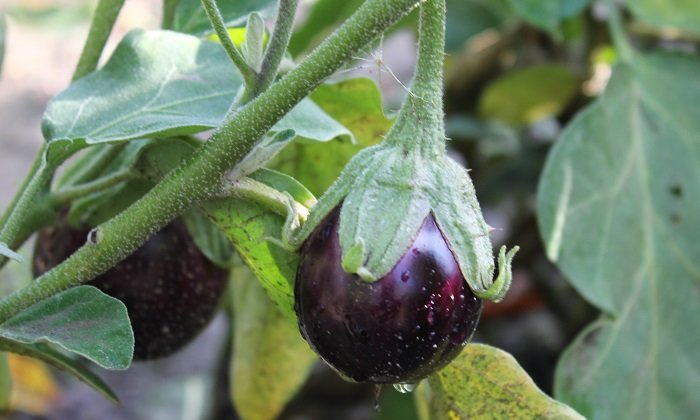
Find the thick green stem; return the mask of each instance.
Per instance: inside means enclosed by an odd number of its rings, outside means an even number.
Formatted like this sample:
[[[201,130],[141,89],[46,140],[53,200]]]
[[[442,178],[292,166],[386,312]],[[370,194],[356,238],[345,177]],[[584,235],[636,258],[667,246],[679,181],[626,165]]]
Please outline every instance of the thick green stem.
[[[395,123],[386,139],[387,144],[395,144],[408,149],[418,148],[427,156],[431,156],[437,153],[444,153],[445,148],[443,104],[442,100],[445,27],[445,18],[446,12],[444,0],[427,0],[420,8],[420,19],[418,57],[415,76],[408,94]]]
[[[131,179],[135,178],[135,173],[129,168],[104,177],[103,177],[81,184],[67,187],[63,189],[50,193],[49,202],[52,207],[58,208],[69,203],[74,200],[103,190]]]
[[[241,53],[233,43],[227,30],[225,23],[216,3],[215,0],[201,0],[204,9],[224,49],[234,64],[238,69],[244,79],[246,92],[252,90],[255,84],[256,78],[256,74],[250,67]]]
[[[90,73],[96,69],[103,50],[116,20],[123,5],[125,0],[99,0],[95,12],[89,31],[88,36],[72,78],[74,80],[79,79]]]
[[[193,204],[213,196],[220,190],[225,174],[248,154],[258,140],[281,118],[325,79],[347,62],[354,54],[416,6],[416,0],[369,0],[300,65],[271,86],[269,90],[228,116],[223,125],[195,154],[192,158],[170,173],[148,193],[123,212],[99,227],[101,239],[96,243],[86,244],[68,259],[27,286],[0,301],[0,323],[29,306],[56,293],[90,280],[108,269],[131,253],[151,235]]]
[[[12,248],[19,246],[26,239],[28,226],[35,223],[31,220],[37,217],[39,213],[43,213],[44,207],[38,203],[42,201],[39,197],[48,191],[52,177],[54,172],[54,168],[47,165],[43,158],[43,148],[41,153],[40,153],[17,196],[8,209],[0,227],[0,242],[5,243]],[[0,268],[7,262],[7,258],[0,256]]]
[[[253,94],[254,97],[265,91],[272,83],[277,75],[278,69],[288,46],[291,37],[295,15],[298,4],[298,0],[280,0],[274,29],[266,50]]]
[[[270,210],[284,217],[288,216],[290,203],[289,196],[263,183],[247,177],[245,177],[230,183],[227,183],[219,196],[224,197],[236,196],[260,204],[265,208]],[[308,209],[299,203],[293,202],[296,213],[300,215],[305,219],[308,214]]]
[[[161,27],[163,29],[172,29],[174,22],[175,14],[177,6],[178,6],[179,0],[163,0]]]
[[[29,184],[38,172],[42,164],[46,145],[44,144],[38,153],[28,173],[22,183],[16,194],[0,218],[0,237],[3,237],[2,233],[5,229],[6,224],[11,215],[14,213],[17,206]]]

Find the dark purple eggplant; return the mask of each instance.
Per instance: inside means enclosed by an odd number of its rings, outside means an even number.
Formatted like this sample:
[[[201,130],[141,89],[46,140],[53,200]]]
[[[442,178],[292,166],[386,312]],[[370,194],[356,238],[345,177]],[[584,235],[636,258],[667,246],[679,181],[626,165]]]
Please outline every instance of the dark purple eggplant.
[[[338,230],[340,209],[336,208],[316,229],[303,245],[295,286],[295,307],[302,335],[321,358],[346,378],[358,382],[385,384],[409,383],[418,381],[443,367],[456,357],[472,336],[477,324],[483,302],[472,293],[459,269],[456,261],[432,215],[427,217],[410,247],[390,272],[375,282],[364,281],[356,275],[347,273],[342,269]]]

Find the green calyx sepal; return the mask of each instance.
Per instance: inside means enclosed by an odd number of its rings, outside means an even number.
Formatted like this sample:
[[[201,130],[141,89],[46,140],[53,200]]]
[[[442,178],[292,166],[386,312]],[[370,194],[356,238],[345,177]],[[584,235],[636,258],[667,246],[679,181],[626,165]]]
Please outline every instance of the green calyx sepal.
[[[286,237],[292,249],[298,249],[303,242],[332,210],[342,203],[339,230],[342,268],[347,272],[356,274],[365,281],[376,281],[389,272],[410,247],[427,216],[431,213],[453,252],[461,271],[473,292],[480,297],[497,301],[505,295],[511,280],[510,265],[517,247],[506,253],[504,247],[499,254],[499,276],[493,279],[495,269],[489,233],[491,229],[484,220],[470,179],[466,170],[441,151],[431,150],[427,153],[419,148],[404,148],[400,144],[386,142],[364,150],[354,157],[335,182],[311,210],[306,223]]]

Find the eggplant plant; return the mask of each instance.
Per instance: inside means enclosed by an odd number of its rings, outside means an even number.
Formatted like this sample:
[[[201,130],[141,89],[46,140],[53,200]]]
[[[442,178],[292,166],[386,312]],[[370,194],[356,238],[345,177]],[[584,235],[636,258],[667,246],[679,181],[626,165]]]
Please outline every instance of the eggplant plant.
[[[323,365],[354,387],[374,387],[382,418],[408,418],[389,403],[384,384],[412,397],[410,416],[426,419],[465,418],[693,418],[700,408],[691,391],[700,385],[700,373],[694,360],[700,337],[690,326],[699,319],[699,249],[698,132],[700,5],[664,5],[651,0],[627,1],[624,18],[613,1],[563,0],[553,2],[453,0],[318,0],[298,19],[299,0],[163,0],[160,30],[131,29],[108,58],[102,53],[126,1],[97,0],[86,41],[69,85],[47,103],[40,128],[45,141],[24,181],[0,217],[0,270],[32,266],[34,278],[0,296],[0,409],[13,413],[12,388],[20,382],[7,364],[18,354],[51,365],[85,382],[113,403],[121,400],[99,371],[125,370],[148,359],[168,359],[196,338],[219,312],[228,320],[228,343],[216,387],[228,382],[226,403],[243,419],[285,418]],[[404,84],[380,58],[375,62],[406,93],[395,117],[388,113],[376,82],[345,72],[398,30],[415,35],[417,59],[412,81]],[[505,333],[530,322],[533,312],[544,315],[565,338],[549,337],[558,363],[541,376],[518,348],[531,348],[541,361],[545,332],[533,343]],[[0,9],[0,66],[5,54],[6,15]],[[10,21],[21,13],[9,7]],[[33,253],[22,246],[33,239]]]

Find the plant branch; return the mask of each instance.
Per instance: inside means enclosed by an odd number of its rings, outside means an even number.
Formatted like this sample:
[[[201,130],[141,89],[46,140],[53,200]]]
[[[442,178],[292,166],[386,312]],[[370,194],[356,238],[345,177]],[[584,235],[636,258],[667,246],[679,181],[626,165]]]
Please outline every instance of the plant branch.
[[[407,96],[395,123],[385,139],[388,144],[397,144],[407,148],[419,147],[425,154],[444,153],[445,147],[443,101],[443,76],[446,8],[444,0],[429,0],[422,4],[420,11],[418,56],[415,75],[410,87],[411,91]],[[417,137],[416,133],[425,133]]]
[[[18,244],[23,242],[29,220],[44,209],[43,205],[37,204],[38,198],[41,194],[47,192],[54,172],[54,168],[49,166],[44,158],[44,149],[43,147],[18,193],[2,218],[2,226],[0,226],[0,242],[7,244],[11,248],[15,248]],[[0,255],[0,268],[7,262],[7,258]]]
[[[74,200],[106,189],[113,186],[129,180],[136,177],[130,167],[104,177],[98,178],[88,182],[77,185],[67,187],[49,194],[49,202],[52,207],[57,208],[69,203]]]
[[[131,253],[151,235],[193,204],[214,196],[220,191],[226,173],[246,156],[268,130],[325,79],[350,60],[354,54],[415,7],[417,0],[368,0],[334,33],[301,64],[273,85],[264,93],[241,108],[235,110],[226,117],[222,126],[192,157],[171,172],[149,192],[121,213],[98,227],[100,233],[98,242],[84,245],[69,258],[22,289],[13,293],[0,301],[0,323],[22,310],[39,301],[69,288],[90,280],[108,269]]]
[[[88,36],[72,78],[73,81],[81,78],[90,73],[96,69],[103,50],[106,43],[125,0],[99,0],[90,27]]]
[[[163,0],[161,27],[163,29],[172,29],[174,21],[175,14],[177,6],[178,6],[179,0]]]
[[[241,53],[233,43],[228,32],[221,14],[216,4],[215,0],[201,0],[204,9],[224,49],[239,71],[244,79],[246,92],[253,88],[256,80],[256,74],[250,67]]]
[[[253,96],[257,96],[271,85],[277,75],[278,69],[286,51],[291,37],[293,27],[294,19],[298,4],[298,0],[280,0],[279,2],[275,27],[267,46],[261,67],[261,71],[258,76]]]

